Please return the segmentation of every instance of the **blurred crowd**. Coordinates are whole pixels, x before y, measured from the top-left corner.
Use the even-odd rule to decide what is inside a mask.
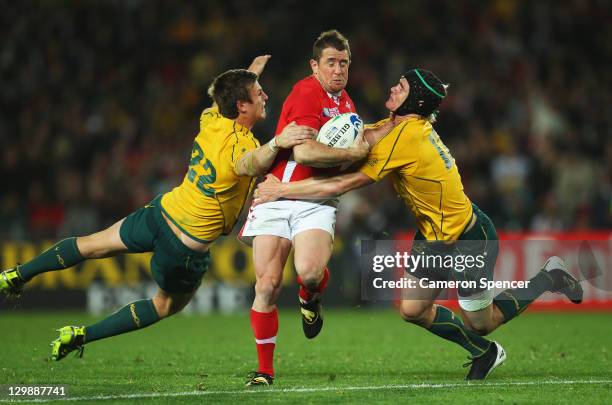
[[[370,123],[387,115],[384,105],[389,89],[411,67],[425,67],[450,84],[449,95],[441,107],[436,129],[456,160],[468,195],[504,230],[612,229],[612,92],[612,77],[608,63],[612,58],[612,10],[605,0],[543,1],[443,1],[439,0],[358,2],[331,4],[326,2],[225,0],[186,2],[136,0],[114,1],[3,1],[0,17],[0,174],[0,240],[52,238],[85,234],[106,226],[178,184],[184,176],[200,112],[211,103],[205,92],[213,77],[229,68],[246,67],[257,54],[269,53],[273,56],[260,81],[268,94],[268,120],[253,129],[262,142],[272,137],[283,100],[295,82],[308,74],[312,43],[321,31],[336,27],[349,38],[353,57],[348,88],[360,114]],[[414,226],[408,211],[396,197],[388,180],[342,197],[338,233],[363,237],[388,237]]]

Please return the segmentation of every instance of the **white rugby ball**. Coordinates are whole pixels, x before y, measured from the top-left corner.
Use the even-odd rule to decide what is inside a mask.
[[[356,113],[345,113],[329,119],[319,130],[316,140],[331,147],[338,148],[349,148],[353,143],[355,139],[363,133],[363,121]]]

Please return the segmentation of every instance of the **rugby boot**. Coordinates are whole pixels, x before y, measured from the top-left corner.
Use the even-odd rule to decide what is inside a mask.
[[[66,326],[57,330],[60,336],[51,343],[52,351],[51,360],[58,361],[62,359],[72,352],[77,351],[75,356],[81,358],[83,355],[84,349],[85,327],[70,326]]]
[[[305,301],[301,298],[299,298],[301,315],[302,317],[302,323],[304,334],[309,340],[317,336],[321,331],[323,324],[323,318],[322,307],[318,293],[311,301]]]
[[[471,360],[463,366],[466,367],[471,365],[470,370],[465,380],[484,380],[491,372],[505,361],[506,357],[505,350],[496,342],[492,342],[486,352],[477,357],[467,357]]]
[[[583,299],[583,290],[578,280],[568,272],[567,267],[563,259],[556,256],[552,256],[544,263],[543,271],[546,271],[550,275],[553,285],[551,292],[565,295],[573,304],[580,304]]]
[[[5,295],[7,299],[16,299],[20,297],[23,291],[23,287],[25,283],[22,280],[18,270],[18,266],[10,269],[0,272],[0,292]]]
[[[253,386],[269,386],[273,384],[274,377],[268,374],[264,373],[257,372],[253,372],[248,375],[248,380],[245,385],[246,387]]]

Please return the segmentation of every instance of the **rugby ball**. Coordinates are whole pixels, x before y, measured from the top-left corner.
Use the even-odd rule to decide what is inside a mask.
[[[352,145],[354,140],[363,133],[363,121],[356,113],[345,113],[329,119],[319,130],[316,140],[333,148],[348,148]]]

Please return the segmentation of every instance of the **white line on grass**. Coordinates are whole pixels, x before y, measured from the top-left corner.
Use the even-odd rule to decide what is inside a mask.
[[[349,386],[302,388],[286,388],[282,389],[262,388],[237,390],[195,391],[168,393],[150,393],[115,395],[106,395],[57,398],[19,399],[0,399],[0,403],[37,403],[57,401],[80,401],[134,399],[161,398],[218,395],[245,395],[268,394],[297,393],[326,392],[355,391],[419,389],[462,388],[478,388],[520,386],[559,385],[584,384],[612,384],[612,380],[544,380],[546,381],[520,382],[474,383],[446,383],[432,384],[428,383],[393,385],[369,386]]]

